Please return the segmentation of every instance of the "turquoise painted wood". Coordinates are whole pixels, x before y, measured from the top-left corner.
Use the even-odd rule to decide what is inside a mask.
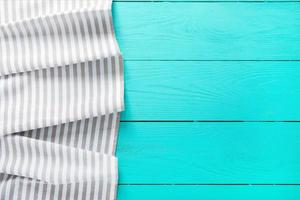
[[[141,184],[205,184],[247,184],[251,183],[256,184],[300,184],[300,123],[257,123],[253,122],[243,123],[172,123],[162,122],[158,123],[144,122],[134,123],[129,122],[125,123],[121,123],[117,153],[119,158],[120,184],[132,184],[136,183]]]
[[[219,2],[217,3],[222,2],[296,2],[293,0],[114,0],[114,2]]]
[[[122,120],[300,120],[300,108],[299,104],[300,96],[300,62],[225,62],[220,61],[216,62],[178,61],[158,61],[154,62],[144,61],[127,61],[125,64],[125,88],[126,111],[122,115]]]
[[[167,59],[176,60],[266,60],[300,60],[300,3],[180,3],[170,3],[166,2],[158,3],[128,3],[116,2],[113,7],[114,20],[117,37],[125,59],[128,60],[163,60]]]
[[[279,1],[275,3],[238,2],[194,2],[183,0],[176,2],[152,2],[117,0],[113,6],[113,13],[116,33],[125,61],[125,92],[126,110],[122,115],[122,120],[131,121],[121,123],[117,152],[119,158],[120,184],[118,191],[118,200],[152,199],[177,200],[187,199],[192,200],[200,199],[209,200],[248,200],[253,199],[296,200],[300,199],[300,122],[278,122],[288,120],[300,120],[300,109],[299,105],[300,95],[300,3]],[[226,121],[235,120],[259,122],[204,122],[214,120]],[[176,120],[173,122],[149,122],[152,120]],[[248,184],[270,184],[253,186]],[[272,120],[277,122],[260,122]],[[181,122],[187,120],[196,122]]]
[[[122,186],[124,185],[118,187],[118,200],[163,200],[167,199],[174,200],[300,200],[300,186]]]

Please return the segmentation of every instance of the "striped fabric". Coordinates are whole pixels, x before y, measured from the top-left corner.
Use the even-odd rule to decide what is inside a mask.
[[[124,107],[123,96],[123,63],[121,54],[114,35],[111,14],[111,0],[0,0],[0,200],[64,200],[115,199],[118,175],[115,153],[120,114]]]

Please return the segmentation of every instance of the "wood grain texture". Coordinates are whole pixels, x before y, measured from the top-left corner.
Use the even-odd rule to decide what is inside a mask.
[[[118,200],[155,200],[153,199],[162,200],[205,200],[267,200],[265,199],[274,200],[300,200],[300,186],[119,186],[118,191]]]
[[[176,60],[268,60],[300,60],[300,3],[268,3],[264,4],[260,3],[166,3],[128,3],[116,2],[113,6],[114,23],[118,40],[124,56],[125,60],[169,60],[167,59]]]
[[[300,2],[297,0],[112,0],[115,2],[129,2],[127,3],[136,2],[144,2],[142,3],[151,2],[185,2],[191,3],[198,2],[205,2],[203,3],[210,2],[214,2],[218,3],[223,2],[266,2],[283,2],[281,3],[290,2]]]
[[[300,184],[300,139],[299,135],[300,131],[300,123],[257,123],[253,122],[243,123],[172,123],[159,122],[153,123],[148,122],[132,123],[121,123],[117,153],[119,160],[119,164],[120,178],[119,183],[124,184],[131,184],[135,183],[142,184],[177,184],[216,184],[214,183],[225,184],[257,183],[260,184]]]
[[[300,108],[299,104],[300,94],[300,62],[206,62],[188,61],[184,62],[174,61],[158,62],[138,61],[127,61],[125,64],[125,91],[126,109],[122,116],[122,120],[300,120]]]
[[[179,200],[185,199],[228,200],[271,199],[276,200],[300,200],[300,185],[291,186],[283,185],[270,186],[228,185],[229,184],[300,184],[300,136],[300,123],[278,122],[286,120],[300,120],[300,109],[299,105],[300,93],[300,43],[300,2],[276,3],[239,3],[201,2],[202,0],[174,2],[141,2],[120,2],[125,0],[119,0],[112,6],[116,33],[125,61],[125,90],[126,110],[122,115],[122,120],[143,120],[149,122],[121,122],[117,153],[119,158],[120,184],[118,191],[118,200],[150,199]],[[276,122],[241,122],[237,123],[205,122],[179,122],[181,120],[221,120],[278,121]],[[150,122],[149,120],[174,120],[178,122]],[[226,184],[222,185],[179,185],[181,184]]]

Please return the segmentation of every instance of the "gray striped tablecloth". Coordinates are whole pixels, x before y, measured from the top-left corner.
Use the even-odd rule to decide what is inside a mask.
[[[123,64],[121,54],[114,36],[111,13],[111,0],[0,0],[0,200],[64,200],[115,199],[117,182],[117,159],[114,157],[120,116],[119,112],[123,110]]]

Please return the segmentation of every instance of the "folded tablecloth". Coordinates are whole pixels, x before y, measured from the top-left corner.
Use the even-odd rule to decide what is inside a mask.
[[[111,0],[0,0],[0,200],[64,200],[115,199],[117,184],[117,160],[115,156],[115,152],[120,113],[124,109],[123,95],[123,63],[121,54],[114,35],[111,13]]]

